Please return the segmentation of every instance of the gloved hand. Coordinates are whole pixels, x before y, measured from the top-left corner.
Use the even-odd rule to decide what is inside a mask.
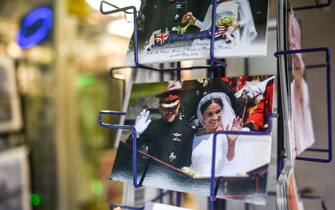
[[[234,94],[236,98],[240,98],[241,96],[245,94],[246,95],[250,98],[254,98],[255,97],[253,88],[248,85],[245,85],[245,86]]]
[[[151,122],[151,119],[148,119],[150,112],[144,109],[140,113],[136,118],[134,129],[135,128],[137,132],[137,138],[143,133]]]

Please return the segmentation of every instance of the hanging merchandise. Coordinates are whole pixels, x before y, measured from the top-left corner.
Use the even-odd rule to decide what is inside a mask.
[[[314,132],[310,106],[308,90],[308,86],[305,80],[302,78],[300,82],[296,79],[291,83],[291,97],[292,115],[293,133],[293,137],[295,145],[295,150],[291,152],[293,153],[293,158],[299,155],[305,150],[313,145],[315,141],[314,136]]]
[[[299,197],[298,192],[298,190],[295,177],[293,167],[289,172],[288,177],[287,188],[287,193],[286,191],[287,197],[288,210],[304,210],[302,202]]]
[[[290,11],[290,12],[288,15],[288,25],[289,29],[288,30],[289,44],[289,48],[290,50],[294,50],[301,49],[301,30],[300,25],[298,21],[295,16],[294,11]]]
[[[216,19],[212,18],[213,0],[196,0],[192,1],[186,0],[155,1],[150,3],[146,0],[142,0],[142,5],[139,11],[138,20],[138,46],[139,62],[142,64],[159,62],[176,61],[188,59],[205,59],[209,58],[211,38],[213,37],[214,43],[214,56],[218,58],[237,56],[243,56],[266,55],[266,44],[268,9],[268,1],[254,1],[250,2],[247,0],[219,1],[215,2],[216,8]],[[134,55],[134,44],[133,40],[130,45],[129,52],[126,61],[127,64],[132,64]],[[214,27],[212,30],[212,22],[214,22]]]
[[[111,178],[117,181],[128,182],[132,181],[134,164],[132,154],[133,148],[137,147],[137,159],[135,168],[140,184],[154,187],[182,192],[189,192],[208,196],[210,192],[211,177],[216,180],[217,197],[236,199],[259,204],[265,203],[267,173],[271,155],[271,122],[273,86],[274,77],[268,76],[261,77],[247,77],[249,88],[244,89],[243,94],[236,94],[235,81],[241,78],[226,78],[153,83],[134,84],[130,98],[126,119],[126,125],[134,125],[137,132],[136,147],[129,136],[129,132],[125,131],[119,146]],[[259,94],[263,96],[261,100],[257,100]],[[215,163],[211,161],[214,157]],[[215,171],[213,175],[212,167]]]
[[[290,142],[291,158],[293,159],[300,154],[305,150],[311,146],[312,146],[315,141],[314,136],[314,132],[311,113],[309,99],[308,87],[307,83],[304,78],[305,65],[301,54],[293,54],[292,57],[293,71],[293,75],[294,79],[291,84],[291,106],[292,136],[293,140]],[[291,11],[289,15],[289,46],[291,50],[301,49],[301,29],[299,23],[294,15],[294,12]]]
[[[298,194],[298,190],[297,186],[293,167],[289,165],[286,165],[286,166],[282,171],[278,179],[277,192],[278,196],[277,197],[277,209],[280,210],[303,210],[304,208],[303,203]]]

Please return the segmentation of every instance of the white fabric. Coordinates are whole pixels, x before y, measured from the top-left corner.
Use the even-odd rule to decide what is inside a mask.
[[[247,81],[245,86],[237,92],[235,93],[235,97],[237,98],[241,97],[242,93],[245,91],[250,98],[254,98],[256,99],[256,103],[257,103],[261,100],[266,89],[267,84],[269,81],[274,79],[274,76],[269,77],[269,78],[257,83]],[[258,98],[255,98],[256,96]]]
[[[294,14],[294,12],[290,12],[289,14],[288,23],[288,29],[289,47],[292,50],[302,49],[301,40],[301,28],[299,23]]]
[[[195,136],[193,140],[192,153],[192,163],[191,168],[195,173],[195,177],[209,177],[211,174],[212,147],[213,138],[213,134],[205,134],[207,135]],[[204,96],[200,101],[197,108],[197,116],[200,122],[203,126],[203,119],[200,108],[206,102],[215,98],[221,100],[223,104],[222,113],[222,124],[223,128],[229,127],[230,128],[236,115],[234,111],[231,106],[231,103],[229,98],[225,93],[221,92],[214,92]],[[223,168],[224,162],[227,162],[228,144],[226,135],[217,135],[216,156],[216,161],[215,165],[216,171],[216,176],[223,176]]]
[[[214,92],[204,96],[200,101],[197,108],[197,118],[198,118],[200,123],[203,125],[203,119],[200,108],[206,102],[215,98],[221,99],[222,103],[223,103],[222,114],[222,123],[224,130],[229,124],[229,128],[230,128],[236,116],[234,111],[231,106],[231,103],[229,98],[225,93],[221,92]]]
[[[233,1],[222,2],[217,4],[216,13],[216,18],[219,19],[219,18],[232,15],[236,17],[238,22],[239,22],[240,26],[243,30],[243,32],[240,39],[240,34],[239,30],[235,30],[233,34],[234,34],[236,41],[248,44],[256,38],[257,34],[250,7],[249,0],[231,0]],[[212,14],[213,6],[211,3],[207,10],[205,17],[203,21],[196,20],[195,25],[199,27],[202,30],[209,30],[211,26]]]
[[[174,206],[158,203],[147,202],[145,205],[144,210],[190,210],[192,209],[188,209]]]
[[[291,153],[293,158],[298,155],[311,146],[315,142],[313,126],[311,113],[309,99],[308,86],[304,79],[302,79],[301,84],[302,97],[303,99],[301,104],[300,98],[295,87],[296,83],[295,79],[291,84],[291,95],[292,117],[292,128],[293,140],[291,143]]]
[[[239,4],[240,8],[240,15],[239,20],[240,18],[239,24],[240,22],[241,27],[243,27],[243,32],[241,38],[241,42],[245,43],[249,43],[255,39],[257,35],[257,34],[253,18],[249,2],[249,0],[234,0]]]
[[[212,152],[213,138],[213,134],[206,134],[199,136],[195,136],[193,140],[192,151],[192,163],[191,168],[195,174],[196,177],[211,177]],[[223,176],[223,170],[224,162],[227,162],[228,144],[226,135],[218,135],[217,138],[216,148],[215,175],[218,176]]]
[[[271,155],[271,145],[272,139],[271,135],[261,136],[250,136],[240,135],[238,140],[236,141],[234,158],[230,161],[227,158],[228,147],[226,135],[222,134],[217,136],[216,161],[215,168],[216,172],[216,176],[246,176],[248,172],[270,163]],[[208,178],[211,174],[211,164],[212,150],[213,134],[206,134],[208,135],[195,136],[193,143],[192,164],[190,167],[195,173],[195,178]]]

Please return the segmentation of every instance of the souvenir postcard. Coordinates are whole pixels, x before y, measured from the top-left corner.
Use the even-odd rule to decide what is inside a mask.
[[[4,151],[0,153],[0,182],[1,190],[0,197],[1,195],[0,209],[9,210],[29,210],[31,209],[30,205],[29,168],[27,155],[28,155],[27,151],[25,147],[21,147],[19,148],[11,149]]]
[[[291,106],[291,128],[292,137],[287,147],[289,152],[287,157],[292,160],[293,160],[308,148],[314,144],[315,140],[312,116],[310,106],[310,100],[308,86],[307,81],[304,79],[305,65],[302,54],[297,53],[291,56],[292,60],[291,61],[293,71],[292,72],[293,81],[292,81],[290,86]],[[288,16],[288,43],[291,50],[301,49],[301,29],[298,21],[292,12]]]
[[[155,203],[149,202],[145,204],[144,210],[192,210],[190,209],[189,209],[173,206],[159,203]]]
[[[299,197],[298,192],[296,181],[293,168],[291,165],[286,165],[282,171],[278,179],[277,192],[277,209],[280,210],[302,210],[304,209],[302,201]]]
[[[137,132],[137,177],[139,183],[148,186],[182,192],[189,192],[207,196],[210,192],[210,183],[213,145],[214,137],[216,140],[215,175],[217,182],[217,197],[238,199],[254,203],[265,203],[267,173],[271,155],[271,124],[272,102],[274,86],[274,76],[255,76],[253,77],[244,77],[195,80],[137,84],[133,84],[125,124],[134,126]],[[132,168],[132,139],[129,132],[125,131],[119,145],[111,179],[124,182],[131,182],[133,177]],[[264,135],[221,134],[213,135],[218,131],[263,132]]]
[[[285,165],[281,172],[279,178],[278,176],[278,181],[276,186],[277,190],[277,196],[276,194],[277,200],[277,209],[280,210],[287,210],[287,197],[285,193],[286,192],[287,192],[286,188],[287,184],[288,170],[289,172],[290,166],[287,164],[285,164]]]
[[[266,55],[266,43],[268,12],[268,0],[216,0],[216,4],[214,26],[214,34],[211,29],[212,23],[213,0],[160,0],[154,1],[146,0],[142,0],[140,9],[138,15],[138,47],[139,63],[144,64],[162,62],[199,59],[208,59],[210,50],[210,39],[214,36],[214,56],[218,58],[238,56],[253,56]],[[126,60],[127,65],[133,64],[134,60],[134,44],[131,40]]]
[[[310,101],[308,87],[306,80],[302,78],[300,79],[295,79],[291,84],[291,106],[292,114],[291,118],[292,126],[292,139],[290,143],[291,159],[294,159],[301,154],[305,150],[313,145],[315,141],[314,133],[312,116],[310,106]]]
[[[293,169],[292,169],[289,174],[288,178],[287,187],[287,199],[288,209],[291,210],[299,210],[299,199],[297,189],[297,187],[293,171]]]
[[[20,103],[16,85],[16,81],[14,65],[11,59],[6,56],[0,54],[0,133],[7,133],[18,130],[20,129],[22,125],[20,109]]]

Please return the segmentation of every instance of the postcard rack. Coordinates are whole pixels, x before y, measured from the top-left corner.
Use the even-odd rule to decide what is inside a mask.
[[[332,161],[332,154],[333,150],[332,139],[332,100],[331,96],[332,92],[331,85],[332,87],[331,75],[330,52],[329,48],[322,47],[318,48],[311,48],[295,50],[288,50],[287,44],[287,33],[286,35],[287,23],[286,19],[288,8],[286,0],[278,1],[278,8],[277,15],[278,25],[278,44],[277,42],[278,51],[274,54],[278,60],[278,74],[281,80],[280,84],[281,88],[282,108],[283,119],[288,119],[289,114],[288,109],[288,99],[287,92],[288,88],[287,83],[287,74],[289,70],[293,70],[287,64],[287,56],[290,55],[300,53],[300,54],[309,53],[324,53],[324,63],[308,65],[304,68],[307,70],[322,68],[326,68],[326,74],[327,114],[328,136],[328,144],[326,149],[322,148],[310,148],[306,150],[318,153],[327,153],[328,157],[326,159],[307,157],[298,157],[295,159],[306,161],[322,163],[328,163]],[[292,8],[294,11],[299,10],[314,9],[326,7],[330,5],[331,1],[330,0],[323,4],[318,3],[308,6]],[[279,161],[282,161],[287,157],[283,154],[286,152],[282,144],[282,150],[278,152],[279,157]],[[289,139],[289,134],[287,133],[291,130],[285,128],[284,135],[284,139]],[[283,122],[283,126],[287,128],[288,125],[287,122]],[[277,164],[282,166],[282,163]],[[282,139],[281,141],[283,144],[284,142]]]
[[[278,0],[277,13],[277,51],[274,55],[276,56],[278,63],[278,73],[280,81],[280,89],[281,93],[279,97],[281,100],[281,110],[282,118],[280,118],[279,126],[283,128],[279,128],[278,132],[282,132],[282,136],[278,140],[278,151],[277,173],[278,177],[284,166],[284,161],[292,162],[285,154],[287,142],[290,138],[290,133],[289,124],[287,120],[290,115],[288,107],[289,102],[289,98],[287,94],[288,87],[287,82],[287,75],[289,70],[293,70],[288,65],[288,56],[294,54],[301,53],[299,54],[312,53],[322,53],[324,56],[324,62],[319,64],[306,65],[304,70],[326,69],[326,94],[328,135],[327,148],[308,148],[307,151],[318,153],[327,153],[327,158],[303,157],[299,156],[295,158],[298,160],[319,163],[329,163],[333,160],[332,154],[333,152],[332,135],[332,89],[330,56],[330,52],[329,48],[322,47],[318,48],[309,48],[294,50],[289,50],[287,45],[288,41],[287,28],[287,15],[288,11],[298,11],[312,9],[318,9],[330,6],[331,0],[324,3],[320,3],[316,0],[314,5],[288,8],[288,4],[287,0]],[[306,195],[301,194],[301,199],[312,200],[317,200],[321,202],[321,209],[326,210],[328,209],[322,196]]]
[[[278,177],[283,167],[286,158],[284,143],[290,138],[288,120],[290,115],[288,106],[289,102],[289,98],[287,93],[288,87],[288,79],[287,75],[289,68],[287,64],[287,55],[298,53],[325,53],[325,63],[321,64],[307,65],[306,69],[326,68],[327,74],[327,104],[328,126],[328,146],[326,149],[322,148],[310,148],[309,151],[320,153],[325,153],[329,156],[325,159],[309,157],[297,157],[298,160],[322,163],[328,163],[332,161],[332,125],[331,76],[330,53],[328,48],[317,48],[294,50],[288,50],[286,45],[287,39],[286,30],[287,26],[286,22],[287,12],[287,0],[277,0],[277,52],[273,55],[277,57],[278,65],[278,106],[278,113],[272,113],[268,121],[270,125],[268,129],[261,132],[219,131],[214,134],[212,153],[212,161],[210,185],[209,210],[214,210],[214,203],[220,181],[215,176],[216,139],[218,135],[227,134],[250,135],[267,135],[271,134],[273,118],[278,118],[278,128],[277,175]],[[214,36],[210,36],[210,41],[209,64],[182,68],[179,61],[176,68],[156,68],[151,66],[140,64],[138,54],[138,28],[137,11],[136,7],[131,6],[120,8],[104,0],[102,0],[100,6],[100,12],[105,15],[121,12],[133,15],[134,31],[132,39],[134,46],[134,65],[130,66],[126,66],[112,67],[109,72],[111,76],[115,70],[130,68],[136,71],[143,70],[162,72],[176,72],[178,81],[180,78],[180,72],[184,70],[209,69],[208,78],[214,78],[216,71],[225,70],[226,64],[221,60],[214,56]],[[125,125],[110,124],[103,121],[103,116],[108,115],[118,115],[116,116],[126,115],[125,112],[102,110],[98,116],[98,124],[103,128],[130,130],[132,139],[132,183],[135,188],[142,187],[142,180],[138,180],[137,167],[137,155],[138,155],[136,139],[136,130],[133,126]],[[314,9],[326,7],[331,4],[331,0],[329,0],[325,3],[321,4],[316,1],[316,4],[302,7],[295,7],[292,9],[298,11],[308,9]],[[170,195],[170,204],[172,204],[172,196],[173,192],[169,191],[163,192],[162,189],[158,196],[152,202],[161,201],[165,196]],[[135,207],[124,205],[111,204],[110,208],[120,207],[124,209],[130,209],[139,210],[144,207]],[[217,17],[215,11],[217,1],[212,0],[213,7],[212,14],[212,24]],[[321,200],[323,209],[326,209],[324,202],[321,197],[313,196],[305,196],[306,199],[316,199]],[[181,192],[176,192],[176,206],[181,206]],[[210,30],[213,35],[216,30],[213,23]],[[105,10],[105,6],[112,7],[112,10]],[[276,193],[268,194],[276,196]],[[255,177],[259,176],[256,172]]]
[[[310,49],[293,50],[279,51],[275,53],[276,58],[277,57],[282,56],[299,53],[316,53],[320,52],[325,54],[325,64],[321,64],[307,65],[306,68],[307,69],[326,68],[327,74],[327,81],[326,85],[327,93],[327,115],[328,123],[327,121],[328,127],[328,148],[325,149],[321,148],[308,148],[307,151],[309,151],[321,153],[327,153],[328,157],[325,159],[320,158],[304,157],[298,157],[295,159],[300,160],[323,163],[328,163],[332,161],[332,150],[333,152],[332,145],[332,115],[331,84],[331,73],[330,56],[330,52],[328,48],[308,48]]]

